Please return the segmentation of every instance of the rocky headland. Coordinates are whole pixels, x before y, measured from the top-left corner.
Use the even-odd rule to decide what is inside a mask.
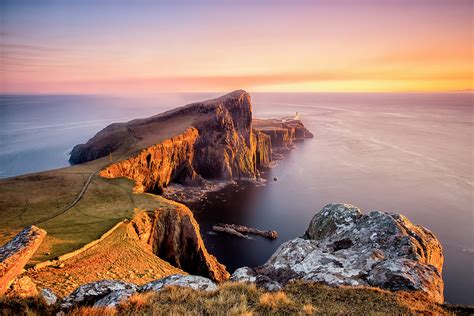
[[[21,296],[14,287],[6,288],[11,284],[28,284],[32,296],[40,296],[51,311],[66,311],[83,306],[114,307],[126,304],[142,293],[161,292],[168,286],[189,287],[196,290],[215,293],[226,290],[225,284],[228,279],[266,292],[291,291],[294,282],[308,282],[300,286],[311,288],[311,282],[341,288],[350,286],[363,291],[377,288],[394,292],[420,294],[425,308],[444,312],[437,304],[444,302],[442,275],[443,255],[441,245],[433,233],[412,223],[402,215],[373,212],[365,214],[352,205],[330,204],[314,216],[305,234],[282,245],[265,264],[259,267],[241,267],[231,275],[205,247],[198,224],[189,208],[180,203],[180,192],[193,192],[188,200],[201,197],[217,183],[259,178],[262,170],[271,166],[272,162],[294,146],[295,141],[313,137],[299,119],[261,120],[253,119],[250,95],[244,91],[236,91],[219,98],[191,104],[147,118],[113,124],[105,128],[84,144],[75,146],[71,153],[71,162],[77,165],[56,173],[34,175],[35,188],[44,181],[63,189],[65,181],[81,184],[78,196],[69,195],[73,201],[51,215],[47,212],[38,217],[27,208],[23,208],[20,215],[21,227],[34,223],[47,230],[49,224],[53,229],[48,232],[47,251],[57,251],[58,256],[50,260],[39,260],[21,271],[46,234],[43,230],[30,226],[21,231],[11,242],[0,248],[3,271],[14,271],[1,276],[2,286],[10,298]],[[102,232],[101,237],[82,244],[80,248],[68,253],[61,252],[65,227],[74,230],[76,225],[84,225],[82,214],[91,208],[97,208],[97,215],[107,212],[122,220],[105,230],[94,222],[88,226]],[[5,182],[12,190],[2,194],[18,194],[14,191],[31,187],[32,177],[19,177]],[[239,233],[255,233],[274,238],[276,233],[232,225],[220,225]],[[21,258],[11,263],[5,258],[17,255]],[[37,201],[34,205],[44,205],[46,197]],[[81,175],[72,182],[68,175]],[[393,294],[394,301],[406,294]],[[128,215],[117,215],[125,207]],[[84,182],[84,170],[89,171],[88,178]],[[172,194],[166,190],[173,186]],[[114,202],[125,197],[123,202]],[[378,297],[377,289],[372,294]]]

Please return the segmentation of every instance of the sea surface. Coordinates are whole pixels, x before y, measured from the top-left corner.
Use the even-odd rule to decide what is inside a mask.
[[[239,182],[209,196],[208,202],[191,206],[198,219],[207,248],[232,272],[235,268],[246,265],[253,266],[263,264],[281,243],[304,233],[311,218],[327,203],[336,202],[352,203],[365,211],[377,210],[402,213],[415,223],[423,225],[433,231],[443,243],[445,257],[444,276],[446,301],[453,303],[474,304],[474,287],[473,156],[474,109],[473,93],[425,94],[252,93],[254,117],[268,118],[292,115],[298,111],[304,124],[314,133],[315,137],[300,143],[276,167],[265,172],[264,177],[269,179],[263,187]],[[188,103],[219,95],[211,94],[163,94],[151,97],[12,95],[0,96],[0,178],[67,166],[69,152],[75,144],[83,143],[108,124],[151,115]],[[229,236],[207,234],[213,224],[218,222],[241,224],[257,228],[278,230],[279,238],[273,241],[257,237],[253,240],[240,239]]]

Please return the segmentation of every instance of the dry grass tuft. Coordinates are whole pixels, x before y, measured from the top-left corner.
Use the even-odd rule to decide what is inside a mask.
[[[309,304],[307,304],[303,305],[303,307],[302,312],[307,315],[311,315],[315,314],[317,310],[313,305]]]
[[[85,307],[81,307],[76,309],[75,309],[68,313],[67,315],[74,316],[110,316],[117,315],[117,310],[112,308],[103,308]]]
[[[218,290],[210,292],[196,291],[189,288],[175,287],[167,287],[159,292],[152,292],[135,294],[127,302],[122,304],[116,309],[99,309],[85,306],[76,309],[68,314],[89,316],[102,315],[276,315],[332,315],[336,314],[365,315],[402,315],[425,314],[435,315],[474,314],[474,307],[468,306],[441,305],[430,302],[425,296],[415,292],[390,292],[372,288],[353,288],[347,287],[335,288],[316,283],[298,281],[289,283],[282,291],[272,293],[257,289],[254,285],[230,282],[220,285]],[[0,299],[0,315],[54,315],[57,311],[57,306],[46,307],[43,301],[36,299]]]

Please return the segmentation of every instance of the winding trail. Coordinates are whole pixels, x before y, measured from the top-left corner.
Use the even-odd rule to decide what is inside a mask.
[[[91,173],[82,187],[77,197],[62,210],[60,212],[39,221],[33,223],[30,225],[37,225],[45,222],[55,218],[65,213],[73,207],[81,200],[84,195],[94,176],[98,174],[104,167],[102,167]],[[138,141],[133,132],[130,128],[128,128],[129,132],[130,132],[133,139],[133,143],[128,149],[125,153],[122,154],[110,163],[114,163],[121,159],[122,159],[123,155],[130,150],[135,147]]]
[[[73,207],[81,200],[93,178],[102,168],[101,168],[90,174],[80,191],[76,198],[63,209],[62,211],[42,220],[41,220],[31,224],[33,225],[37,225],[52,219],[63,214]]]

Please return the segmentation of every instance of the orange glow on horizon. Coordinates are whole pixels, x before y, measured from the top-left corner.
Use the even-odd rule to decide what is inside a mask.
[[[199,7],[154,7],[150,4],[139,6],[135,16],[130,15],[128,7],[116,7],[107,1],[103,11],[84,6],[90,20],[86,23],[67,6],[55,5],[52,10],[33,5],[28,12],[15,7],[5,11],[5,30],[0,33],[1,62],[0,93],[130,93],[227,91],[241,88],[251,91],[309,92],[313,91],[346,92],[456,91],[473,89],[473,37],[469,2],[462,0],[453,0],[452,4],[436,1],[436,5],[421,1],[411,1],[404,5],[401,1],[354,3],[342,1],[297,2],[293,4],[254,5],[249,2],[239,5],[223,4]],[[44,16],[48,17],[48,24],[43,24]],[[20,30],[27,27],[27,32],[23,35]],[[110,21],[102,17],[105,11]],[[22,43],[28,37],[32,43]],[[24,26],[20,21],[29,21]],[[159,20],[155,14],[162,14]]]

